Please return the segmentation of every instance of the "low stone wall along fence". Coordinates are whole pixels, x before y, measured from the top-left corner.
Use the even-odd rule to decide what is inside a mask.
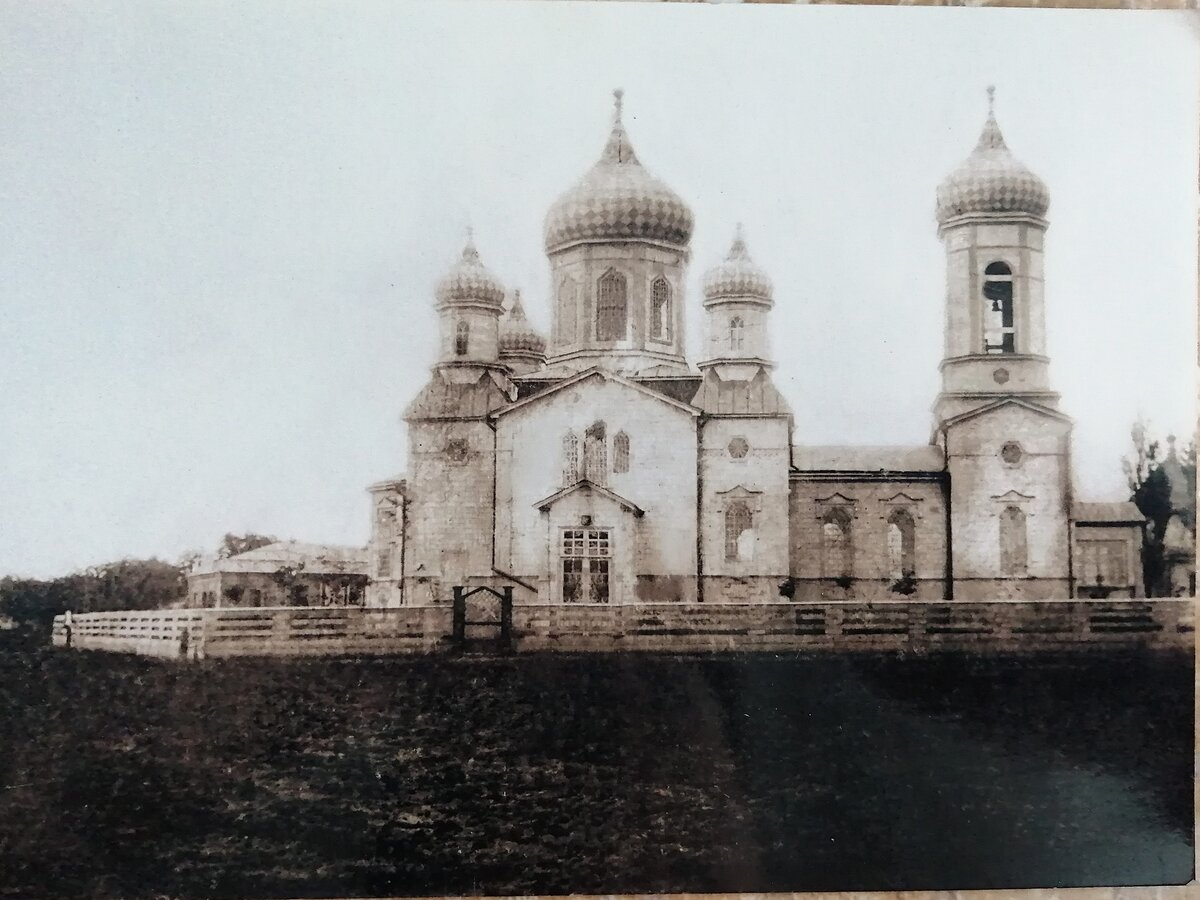
[[[1194,640],[1194,599],[1156,599],[907,603],[822,602],[749,604],[522,605],[513,606],[511,645],[515,651],[624,651],[687,652],[732,651],[938,651],[1011,652],[1124,647],[1192,648]],[[496,631],[477,627],[464,647],[453,641],[452,610],[449,604],[392,608],[330,607],[286,607],[243,609],[183,609],[77,614],[67,623],[62,615],[55,619],[52,638],[54,646],[124,652],[178,659],[238,657],[420,654],[487,648]]]

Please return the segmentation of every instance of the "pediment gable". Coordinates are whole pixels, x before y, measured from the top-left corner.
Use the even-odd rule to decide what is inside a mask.
[[[593,380],[615,384],[695,417],[699,416],[700,411],[693,406],[674,399],[661,393],[622,376],[596,367],[591,368],[564,380],[538,393],[521,399],[498,410],[495,415],[499,417],[534,404],[539,403],[559,394],[563,391]]]
[[[1019,408],[1055,421],[1070,425],[1074,421],[1065,414],[1049,408],[1015,396],[1009,396],[946,419],[938,425],[940,431],[948,431],[959,425],[983,416],[1008,408]]]
[[[582,479],[533,504],[540,511],[548,511],[554,504],[567,497],[581,491],[587,491],[611,501],[626,511],[630,512],[636,517],[642,517],[645,511],[636,504],[604,486],[592,482],[586,479]]]

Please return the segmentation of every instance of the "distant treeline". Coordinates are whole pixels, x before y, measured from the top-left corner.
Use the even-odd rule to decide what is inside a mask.
[[[151,609],[173,605],[184,595],[186,583],[185,567],[156,559],[143,560],[126,559],[50,580],[7,578],[0,579],[0,614],[27,626],[48,628],[55,616],[66,611],[85,612],[130,609]]]

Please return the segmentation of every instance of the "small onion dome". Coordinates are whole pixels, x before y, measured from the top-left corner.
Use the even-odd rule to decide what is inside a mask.
[[[482,263],[470,232],[460,259],[439,281],[436,288],[436,297],[439,304],[450,304],[463,301],[473,301],[502,306],[505,292],[503,287],[497,279]]]
[[[729,252],[724,261],[707,271],[703,280],[704,297],[709,301],[728,298],[753,298],[770,302],[773,296],[773,285],[766,272],[751,259],[739,224]]]
[[[937,190],[937,219],[942,224],[955,216],[979,213],[1021,213],[1042,218],[1049,208],[1049,193],[1045,183],[1012,155],[1005,142],[994,115],[994,88],[989,87],[989,114],[975,149],[965,161],[941,183]]]
[[[512,304],[500,321],[499,340],[499,350],[501,355],[508,353],[531,353],[544,355],[547,341],[532,326],[527,319],[521,302],[520,291],[516,290],[514,295]]]
[[[643,168],[635,154],[621,120],[622,91],[614,91],[616,103],[612,130],[600,159],[581,180],[555,201],[546,216],[544,233],[545,247],[548,252],[581,241],[628,240],[645,239],[684,248],[690,239],[693,227],[693,213],[679,196]]]

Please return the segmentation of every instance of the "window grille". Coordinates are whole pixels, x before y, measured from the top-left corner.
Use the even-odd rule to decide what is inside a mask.
[[[611,532],[606,529],[568,529],[563,532],[562,549],[562,599],[564,603],[608,603],[610,599]]]
[[[725,552],[726,560],[733,561],[743,559],[749,555],[742,552],[742,536],[752,530],[752,513],[744,502],[738,501],[729,505],[725,513]]]
[[[651,322],[651,337],[660,340],[669,340],[671,328],[670,287],[665,277],[658,277],[652,285]]]
[[[564,486],[569,486],[579,480],[579,441],[577,435],[572,431],[568,431],[562,441],[562,480]]]
[[[625,432],[621,431],[614,437],[613,446],[613,471],[616,473],[627,473],[630,468],[630,438]]]
[[[624,340],[626,336],[627,300],[626,278],[614,269],[610,269],[598,280],[597,301],[597,313],[596,336],[598,341],[615,341]]]

